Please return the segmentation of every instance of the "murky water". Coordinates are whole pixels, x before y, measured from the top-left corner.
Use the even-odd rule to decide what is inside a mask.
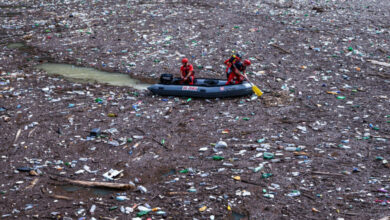
[[[169,170],[169,172],[163,174],[162,176],[165,176],[163,177],[174,175],[176,173],[176,169],[173,169]]]
[[[132,78],[128,74],[115,73],[111,73],[97,70],[92,68],[78,67],[73,65],[67,64],[62,64],[46,63],[37,66],[36,69],[41,69],[45,71],[49,74],[57,75],[61,75],[73,81],[80,82],[89,82],[106,83],[110,85],[119,86],[125,86],[132,87],[139,90],[143,90],[147,88],[151,84],[147,84],[140,81]]]
[[[22,43],[11,43],[7,45],[7,48],[13,49],[17,49],[25,47],[26,46]]]
[[[233,219],[236,220],[240,220],[244,218],[246,218],[246,216],[244,215],[233,211],[232,214]]]
[[[59,189],[56,190],[60,192],[62,191],[66,191],[64,192],[79,194],[81,197],[90,195],[101,196],[112,194],[119,192],[122,192],[118,190],[113,190],[102,188],[87,188],[71,185],[62,185],[64,186],[60,186]]]

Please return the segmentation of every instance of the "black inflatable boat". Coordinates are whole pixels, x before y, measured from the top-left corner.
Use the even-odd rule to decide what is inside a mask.
[[[157,94],[163,96],[179,96],[201,98],[216,98],[233,97],[251,95],[253,92],[252,87],[249,83],[245,81],[241,84],[229,85],[225,85],[228,80],[199,78],[195,79],[194,85],[190,85],[180,84],[180,78],[171,78],[170,74],[163,74],[160,79],[160,83],[153,85],[147,88],[154,94]]]

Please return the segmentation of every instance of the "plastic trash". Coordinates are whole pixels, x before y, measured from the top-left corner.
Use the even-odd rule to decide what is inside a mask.
[[[103,174],[103,178],[104,177],[110,180],[115,180],[113,179],[118,178],[123,171],[124,170],[118,170],[110,169],[109,171]]]

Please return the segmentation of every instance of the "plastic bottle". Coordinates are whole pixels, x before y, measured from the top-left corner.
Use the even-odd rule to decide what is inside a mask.
[[[263,169],[263,166],[257,166],[259,167],[255,167],[253,170],[253,172],[257,173],[258,172],[262,169]]]
[[[143,186],[142,187],[141,185],[136,188],[143,193],[147,193],[147,189]]]
[[[126,196],[118,196],[117,195],[116,200],[120,201],[124,201],[128,199]]]
[[[217,161],[222,160],[224,159],[224,157],[216,155],[211,158],[214,160],[219,160]]]
[[[166,216],[167,215],[165,211],[157,211],[156,214],[159,215]]]
[[[284,150],[287,151],[295,151],[296,149],[296,147],[285,147]]]
[[[293,190],[292,192],[287,195],[287,196],[292,197],[300,196],[300,191],[296,190]]]
[[[274,198],[274,195],[272,194],[264,194],[263,196],[267,198]]]
[[[273,153],[265,152],[264,151],[263,158],[266,159],[273,159],[274,158],[274,154]]]
[[[90,209],[90,213],[93,214],[94,213],[96,209],[96,205],[93,204]]]
[[[268,178],[272,176],[274,174],[270,173],[263,173],[262,176],[262,178]]]

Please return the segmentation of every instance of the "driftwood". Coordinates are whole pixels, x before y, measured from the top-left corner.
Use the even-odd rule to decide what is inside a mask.
[[[345,213],[341,212],[341,214],[352,216],[357,216],[361,214],[358,213],[351,213],[343,212]]]
[[[286,50],[278,45],[276,44],[269,44],[272,46],[280,50],[285,53],[290,54],[291,54],[291,52],[287,50]]]
[[[13,143],[15,144],[17,141],[21,133],[21,129],[18,130]]]
[[[63,179],[67,182],[72,184],[81,186],[86,187],[98,187],[115,189],[122,190],[135,189],[135,186],[128,184],[118,183],[102,182],[84,181],[79,180]]]
[[[375,74],[372,73],[368,75],[383,77],[381,78],[386,78],[386,79],[390,78],[390,75],[386,75],[381,73],[377,73]]]
[[[374,60],[367,60],[373,64],[379,65],[387,67],[390,67],[390,63],[383,62]]]
[[[33,188],[38,182],[39,180],[39,178],[35,178],[35,179],[31,181],[30,185],[25,188],[25,190]]]
[[[319,175],[329,175],[340,176],[344,176],[344,174],[332,173],[317,171],[312,171],[312,174]]]
[[[243,179],[239,180],[244,183],[253,185],[260,186],[264,187],[264,184],[260,183],[258,183],[251,181]]]
[[[107,217],[100,217],[101,219],[110,220],[116,220],[118,217],[113,218]]]
[[[315,201],[316,199],[312,196],[307,193],[302,192],[301,195],[310,199],[311,200]]]
[[[306,215],[305,217],[304,215],[305,219],[307,219],[320,220],[322,219],[317,217],[311,216]]]
[[[28,134],[28,138],[30,138],[32,134],[38,127],[36,127],[32,129]]]
[[[75,200],[73,198],[65,196],[53,194],[54,195],[50,195],[50,197],[57,199],[68,200],[68,201]]]
[[[189,193],[187,192],[169,192],[166,194],[172,196],[175,195],[185,195]]]

